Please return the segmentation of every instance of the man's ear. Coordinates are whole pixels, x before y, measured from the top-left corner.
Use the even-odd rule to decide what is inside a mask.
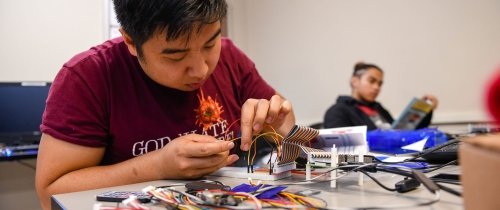
[[[132,39],[123,29],[124,28],[120,28],[119,31],[121,33],[125,43],[126,44],[128,49],[131,54],[137,57],[137,49]]]
[[[360,81],[360,77],[354,76],[352,77],[351,78],[351,88],[354,88],[358,86]]]

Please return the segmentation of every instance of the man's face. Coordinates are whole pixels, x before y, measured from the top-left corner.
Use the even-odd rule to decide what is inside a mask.
[[[379,93],[380,93],[383,82],[383,73],[377,69],[373,68],[368,68],[361,76],[357,76],[353,77],[352,83],[353,87],[353,97],[359,100],[370,102],[374,102]]]
[[[214,70],[219,60],[221,48],[220,22],[218,21],[212,24],[204,25],[199,31],[196,26],[190,35],[189,39],[186,43],[186,36],[182,36],[176,40],[166,41],[165,36],[165,32],[157,33],[154,35],[142,45],[142,57],[138,60],[144,71],[151,79],[160,84],[167,87],[184,91],[192,91],[198,89],[207,80]],[[137,56],[137,52],[134,46],[127,43],[130,51],[133,55]]]

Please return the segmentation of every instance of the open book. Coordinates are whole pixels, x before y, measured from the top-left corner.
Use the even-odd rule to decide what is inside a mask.
[[[416,129],[419,124],[423,119],[428,114],[432,111],[432,107],[431,104],[430,104],[425,101],[421,99],[413,98],[407,106],[402,112],[398,118],[394,121],[391,127],[394,129],[400,129],[411,130]]]

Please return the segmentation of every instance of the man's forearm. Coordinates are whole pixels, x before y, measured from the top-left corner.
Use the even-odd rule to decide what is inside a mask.
[[[136,183],[167,178],[171,178],[169,175],[173,178],[174,174],[161,174],[159,168],[154,164],[158,161],[151,161],[152,158],[157,158],[158,154],[159,151],[154,151],[142,156],[137,157],[117,164],[105,166],[94,166],[73,171],[65,174],[43,188],[44,189],[37,189],[44,192],[39,192],[44,208],[49,209],[50,195],[79,191],[101,188]],[[163,166],[168,165],[172,161],[165,161]]]

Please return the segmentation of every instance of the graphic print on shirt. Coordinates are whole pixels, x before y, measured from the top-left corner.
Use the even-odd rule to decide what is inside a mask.
[[[381,114],[374,109],[368,106],[362,105],[358,105],[358,108],[367,115],[377,128],[384,129],[390,129],[391,127],[390,123],[384,118],[383,118]]]
[[[222,113],[224,112],[223,107],[218,101],[210,96],[205,97],[203,90],[200,87],[200,91],[197,95],[199,103],[198,108],[193,110],[195,115],[196,121],[192,123],[202,128],[200,129],[195,129],[176,134],[177,137],[165,136],[154,139],[136,141],[132,146],[132,156],[138,156],[160,149],[176,138],[179,137],[191,134],[207,135],[212,136],[219,140],[227,141],[235,138],[234,126],[232,130],[231,128],[234,122],[228,123],[227,119],[223,119]]]
[[[198,109],[195,109],[196,115],[196,122],[194,122],[200,126],[203,126],[203,131],[205,131],[215,123],[222,122],[223,120],[221,116],[221,115],[224,111],[222,106],[215,100],[210,96],[206,97],[205,99],[203,91],[200,87],[200,92],[198,95],[199,105]]]

